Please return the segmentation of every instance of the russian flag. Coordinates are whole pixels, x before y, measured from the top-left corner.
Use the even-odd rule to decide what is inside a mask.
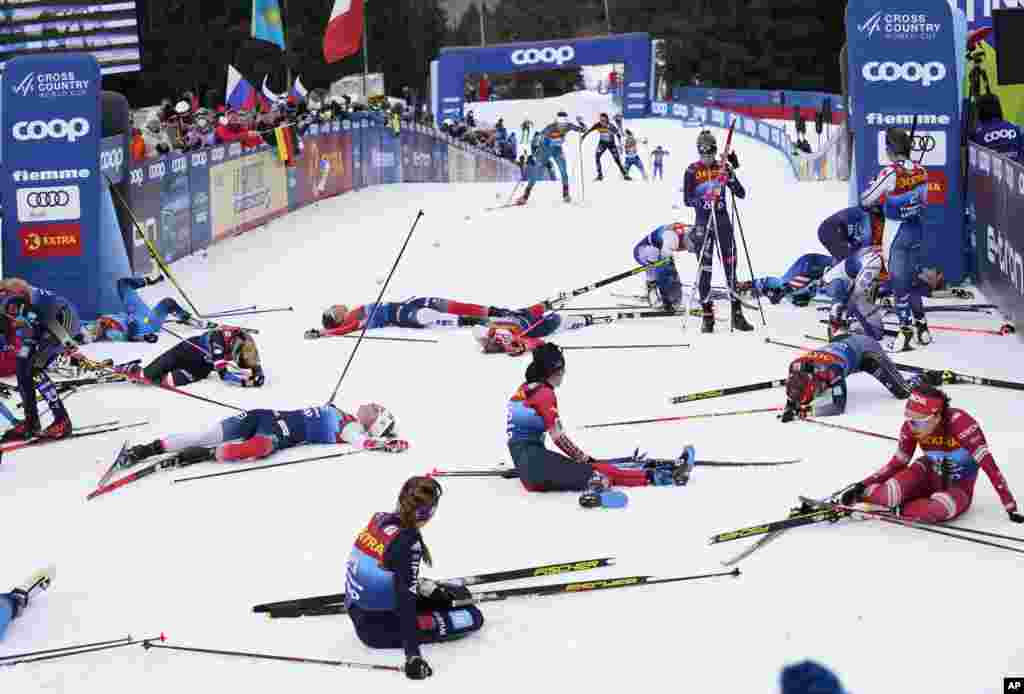
[[[301,76],[297,76],[290,92],[289,93],[289,100],[297,104],[305,102],[307,97],[308,91],[301,82]]]
[[[225,103],[235,110],[254,110],[258,104],[258,92],[241,74],[234,66],[228,65],[228,72]]]
[[[363,0],[334,0],[334,6],[324,36],[324,55],[326,63],[334,63],[358,52],[361,45],[364,13]]]

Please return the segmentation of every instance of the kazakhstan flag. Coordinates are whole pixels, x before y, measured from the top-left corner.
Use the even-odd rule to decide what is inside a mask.
[[[284,51],[285,45],[283,26],[280,8],[277,0],[253,0],[252,37],[261,40],[276,44]]]

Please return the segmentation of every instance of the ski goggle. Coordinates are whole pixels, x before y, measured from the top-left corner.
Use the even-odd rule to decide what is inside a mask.
[[[698,145],[698,152],[702,155],[715,155],[717,152],[717,145],[709,143],[702,143]]]
[[[913,417],[908,417],[906,421],[911,430],[915,434],[924,434],[929,432],[937,425],[939,415],[935,414],[930,416],[923,416],[917,415]]]
[[[417,522],[426,522],[432,518],[436,511],[443,491],[439,483],[433,477],[428,477],[429,482],[432,484],[433,492],[433,500],[430,504],[417,507],[415,514],[415,518]]]

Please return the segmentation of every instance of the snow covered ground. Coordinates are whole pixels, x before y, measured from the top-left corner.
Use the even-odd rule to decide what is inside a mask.
[[[412,448],[402,456],[369,453],[277,470],[171,485],[172,473],[158,474],[91,502],[84,499],[123,441],[146,442],[160,434],[206,427],[233,412],[166,392],[113,384],[68,398],[74,423],[149,420],[144,428],[10,453],[0,466],[3,583],[13,584],[39,566],[56,561],[60,573],[52,589],[11,626],[0,654],[163,631],[174,644],[395,664],[402,655],[363,648],[345,616],[269,622],[249,610],[257,602],[341,591],[352,538],[373,512],[391,508],[402,481],[435,468],[488,467],[508,460],[504,439],[506,397],[522,382],[525,359],[480,355],[466,330],[437,333],[440,344],[364,342],[336,402],[349,409],[371,399],[392,407]],[[808,656],[828,664],[857,694],[1000,692],[1003,675],[1024,673],[1018,591],[1021,556],[869,521],[794,530],[744,563],[741,578],[486,605],[483,631],[457,644],[424,647],[435,677],[417,685],[397,675],[129,648],[0,672],[3,692],[206,692],[449,691],[604,691],[776,692],[779,668]],[[326,402],[355,340],[302,340],[327,304],[372,301],[418,210],[425,212],[384,298],[432,295],[517,307],[631,267],[633,244],[656,225],[693,216],[672,207],[682,170],[693,157],[695,132],[670,121],[633,121],[629,127],[672,152],[665,183],[592,182],[592,142],[587,142],[584,201],[562,204],[557,183],[540,183],[527,208],[481,212],[509,195],[510,184],[398,185],[370,189],[320,203],[175,264],[174,273],[206,312],[246,304],[295,306],[295,312],[250,317],[238,322],[256,329],[269,380],[264,389],[235,390],[211,379],[190,390],[243,407],[299,408]],[[513,480],[447,480],[439,513],[425,532],[437,565],[426,574],[439,577],[605,555],[617,556],[617,567],[578,577],[711,572],[746,543],[707,547],[710,534],[785,516],[798,494],[825,495],[885,464],[894,448],[889,442],[799,422],[782,425],[769,413],[575,432],[575,440],[593,456],[625,456],[638,446],[656,456],[674,456],[689,441],[705,459],[804,459],[799,465],[765,470],[698,469],[688,487],[631,489],[625,510],[583,511],[572,494],[528,494]],[[813,309],[765,305],[768,326],[747,334],[682,332],[679,319],[657,319],[590,328],[558,339],[564,345],[688,342],[691,348],[571,351],[559,405],[567,426],[780,405],[780,390],[672,407],[672,395],[781,377],[796,352],[763,343],[767,335],[802,343],[803,332],[823,333]],[[756,271],[778,275],[801,253],[817,250],[817,223],[846,202],[845,184],[788,182],[780,155],[739,137],[740,176],[750,191],[740,210]],[[900,361],[1020,381],[1022,346],[1016,339],[935,331],[935,344]],[[1018,396],[1008,391],[955,385],[952,400],[977,416],[1012,489],[1024,497]],[[896,434],[904,407],[868,376],[852,377],[849,412],[836,422]],[[984,476],[963,525],[1016,534]],[[149,358],[172,346],[166,337],[157,345],[93,345],[88,351],[97,356]],[[998,328],[997,317],[949,313],[932,323]],[[525,116],[518,102],[487,104],[516,126]],[[562,105],[529,102],[528,115],[540,125]],[[321,447],[284,451],[273,463],[332,451]],[[577,298],[577,307],[616,304],[606,292]],[[588,100],[568,109],[587,118],[609,106]],[[677,260],[684,282],[692,281],[695,263],[685,254]],[[145,291],[153,302],[172,289],[167,283]],[[388,329],[378,334],[426,336],[411,330]],[[190,469],[190,475],[218,470],[207,463]],[[638,278],[612,288],[639,291]]]

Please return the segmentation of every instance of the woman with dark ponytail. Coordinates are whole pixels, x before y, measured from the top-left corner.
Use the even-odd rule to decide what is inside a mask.
[[[432,567],[432,559],[420,531],[432,518],[442,494],[441,486],[430,477],[412,477],[402,486],[394,512],[375,513],[366,528],[359,533],[347,564],[346,589],[346,605],[359,639],[370,648],[404,648],[406,657],[405,672],[410,679],[422,680],[432,675],[432,669],[420,653],[420,644],[455,640],[479,629],[485,620],[478,608],[472,604],[456,607],[454,602],[470,600],[473,596],[463,585],[431,581],[419,576],[421,561]]]
[[[533,360],[526,370],[525,381],[514,393],[507,404],[507,423],[508,447],[522,483],[528,491],[603,491],[612,486],[685,485],[694,461],[693,447],[688,445],[679,459],[644,462],[637,455],[600,462],[578,448],[566,434],[559,415],[555,390],[563,381],[565,374],[565,359],[562,351],[556,344],[548,342],[533,350]],[[548,450],[543,444],[546,433],[563,453]]]
[[[900,431],[898,450],[886,466],[861,482],[853,485],[842,492],[841,501],[847,504],[862,500],[888,508],[896,508],[903,518],[936,523],[950,520],[960,515],[970,507],[980,467],[988,476],[1012,522],[1024,523],[1024,516],[1017,512],[1017,504],[989,449],[985,436],[976,420],[966,412],[949,406],[949,397],[937,387],[923,384],[914,388],[907,402],[904,422]],[[919,444],[924,454],[910,462]]]

